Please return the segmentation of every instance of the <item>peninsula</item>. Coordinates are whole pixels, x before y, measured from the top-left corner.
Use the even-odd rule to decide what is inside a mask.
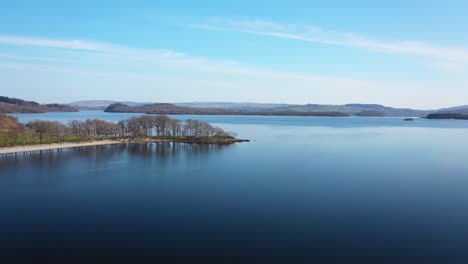
[[[199,144],[230,144],[250,141],[243,139],[237,139],[233,133],[224,131],[223,129],[202,121],[189,119],[184,122],[164,115],[152,116],[139,116],[113,123],[97,119],[83,121],[73,120],[66,124],[58,122],[35,120],[22,125],[16,118],[0,114],[0,154],[9,154],[13,153],[90,146],[129,143],[150,143],[165,142]]]

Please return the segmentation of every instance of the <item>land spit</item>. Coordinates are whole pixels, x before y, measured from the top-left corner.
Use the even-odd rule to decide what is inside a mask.
[[[133,139],[126,139],[104,140],[86,142],[74,143],[60,143],[46,144],[32,145],[8,147],[0,148],[0,156],[12,155],[20,153],[30,153],[44,151],[48,151],[59,150],[69,148],[88,147],[95,146],[108,145],[132,143],[152,143],[169,142],[178,143],[201,144],[231,144],[239,142],[249,142],[249,140],[232,138],[230,137],[183,137],[179,138],[155,138]]]

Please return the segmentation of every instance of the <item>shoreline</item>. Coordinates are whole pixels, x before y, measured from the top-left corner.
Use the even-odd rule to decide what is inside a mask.
[[[23,153],[41,151],[56,150],[69,148],[86,147],[105,145],[121,144],[126,143],[121,141],[115,140],[104,140],[102,141],[96,141],[77,143],[60,143],[46,144],[32,145],[20,146],[8,147],[0,148],[0,155],[5,155]]]
[[[121,140],[109,140],[94,141],[78,143],[56,143],[48,144],[32,145],[20,146],[6,147],[0,148],[0,156],[11,155],[22,153],[34,152],[41,151],[48,151],[65,149],[70,148],[87,147],[107,145],[125,144],[132,143],[156,143],[169,142],[176,143],[199,144],[214,144],[221,145],[237,143],[242,142],[250,142],[250,140],[231,138],[233,139],[218,139],[214,138],[210,139],[204,138],[183,138],[179,139],[161,138],[156,139],[154,138],[147,138],[145,139],[141,139],[131,140],[127,139]]]

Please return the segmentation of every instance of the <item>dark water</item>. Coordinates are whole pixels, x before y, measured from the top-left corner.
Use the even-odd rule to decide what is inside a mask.
[[[218,263],[270,263],[274,262],[285,263],[468,263],[468,122],[419,120],[408,122],[393,118],[227,117],[209,117],[197,117],[212,122],[255,141],[227,146],[176,144],[145,144],[91,147],[37,155],[0,158],[0,256],[67,261],[100,258],[101,262],[118,261],[137,263],[150,260],[154,263],[211,261]],[[40,118],[63,121],[83,113],[58,116],[45,115]],[[123,116],[112,114],[108,120],[120,120]],[[23,122],[35,117],[24,115],[19,117]],[[91,116],[108,114],[90,112]]]

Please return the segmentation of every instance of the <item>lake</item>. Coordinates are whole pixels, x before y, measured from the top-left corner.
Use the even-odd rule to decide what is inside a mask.
[[[210,122],[253,142],[225,146],[160,143],[119,145],[69,149],[59,152],[0,158],[0,257],[9,257],[57,260],[74,260],[92,256],[105,262],[115,260],[137,263],[145,260],[193,263],[203,260],[219,263],[303,263],[358,262],[389,263],[468,263],[468,121],[417,119],[413,122],[404,122],[401,118],[214,116],[174,116],[181,119],[193,118]],[[87,111],[77,113],[17,114],[21,122],[37,119],[65,121],[73,119],[98,118],[116,122],[134,115]]]

